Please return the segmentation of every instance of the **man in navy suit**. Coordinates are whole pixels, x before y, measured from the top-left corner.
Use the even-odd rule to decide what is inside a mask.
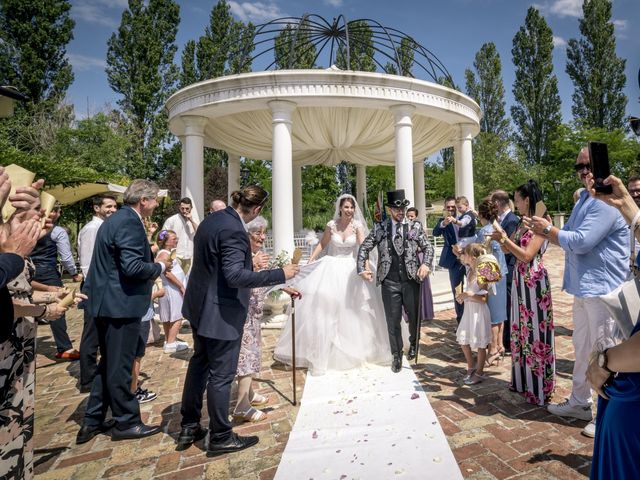
[[[171,263],[154,263],[142,219],[151,215],[157,206],[158,185],[147,180],[134,180],[125,192],[123,198],[125,206],[105,220],[97,232],[93,254],[84,288],[87,297],[87,315],[95,320],[98,333],[101,357],[93,383],[82,426],[75,443],[85,443],[95,436],[114,427],[111,434],[113,440],[133,439],[160,433],[160,426],[147,426],[141,422],[138,399],[130,390],[132,370],[140,334],[141,319],[148,309],[154,280],[163,272],[170,269]],[[113,420],[105,423],[105,417],[109,407],[112,412]]]
[[[511,211],[509,197],[508,193],[502,190],[497,190],[491,193],[492,200],[496,203],[499,213],[498,220],[502,229],[504,230],[508,237],[512,237],[521,219]],[[510,329],[511,309],[511,291],[514,268],[517,260],[513,254],[505,252],[505,259],[508,267],[507,280],[507,319],[504,324],[503,333],[503,345],[506,352],[510,352],[510,337],[511,333]]]
[[[465,275],[465,268],[454,253],[452,247],[457,243],[458,239],[456,220],[456,201],[455,197],[446,197],[444,207],[447,215],[439,220],[433,230],[433,236],[444,236],[444,244],[439,261],[439,266],[448,269],[452,292],[455,299],[455,288],[463,282]],[[459,323],[462,317],[464,309],[464,305],[454,301],[457,322]]]
[[[232,193],[233,206],[208,215],[199,226],[194,239],[194,257],[189,281],[184,298],[182,313],[191,324],[194,341],[194,354],[190,360],[184,386],[182,401],[182,428],[178,438],[178,449],[184,449],[192,442],[204,438],[207,432],[200,424],[203,395],[207,390],[207,405],[210,421],[209,455],[238,451],[258,443],[258,436],[241,437],[235,434],[229,421],[229,404],[231,384],[236,374],[243,330],[247,315],[250,289],[255,287],[277,285],[294,276],[298,270],[297,265],[288,265],[280,269],[253,272],[251,248],[245,225],[259,215],[268,198],[268,193],[258,186],[249,186]]]

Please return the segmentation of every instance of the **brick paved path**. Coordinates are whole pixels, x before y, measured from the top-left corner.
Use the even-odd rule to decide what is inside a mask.
[[[76,446],[74,441],[88,396],[77,391],[78,363],[53,361],[55,350],[49,327],[41,326],[38,333],[37,387],[35,439],[38,479],[57,479],[125,478],[129,480],[153,478],[170,479],[272,479],[298,410],[289,403],[292,393],[291,372],[272,364],[271,355],[278,332],[265,331],[263,361],[259,392],[270,397],[269,421],[237,427],[239,434],[256,434],[261,438],[257,447],[236,454],[207,459],[201,443],[183,452],[175,452],[174,440],[179,430],[179,408],[188,355],[164,355],[160,346],[149,347],[142,365],[144,386],[158,393],[158,399],[140,406],[144,421],[153,424],[162,423],[165,433],[137,441],[112,442],[107,436],[99,436],[84,445]],[[579,433],[586,422],[566,420],[548,415],[545,409],[526,404],[520,395],[508,391],[509,361],[487,370],[491,378],[475,387],[461,386],[460,382],[465,364],[463,356],[455,340],[455,321],[452,311],[445,311],[423,329],[420,362],[415,368],[438,416],[464,476],[468,478],[498,478],[561,479],[582,478],[588,474],[593,441]],[[563,263],[563,253],[558,247],[551,247],[545,257],[551,276],[555,314],[558,381],[555,400],[563,399],[570,391],[573,360],[571,341],[571,297],[559,292]],[[75,311],[68,318],[70,336],[77,348],[83,319]],[[303,390],[305,373],[302,369],[297,373],[298,397]],[[189,331],[183,331],[180,338],[190,341]]]

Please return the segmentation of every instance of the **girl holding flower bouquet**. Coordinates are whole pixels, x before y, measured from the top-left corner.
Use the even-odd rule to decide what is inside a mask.
[[[463,380],[464,385],[473,385],[484,381],[483,371],[486,357],[486,348],[491,340],[490,312],[487,303],[487,294],[486,285],[480,282],[477,270],[479,257],[486,255],[484,247],[477,243],[471,243],[465,247],[460,257],[460,261],[467,267],[467,291],[456,294],[456,301],[464,304],[464,311],[456,333],[457,341],[461,346],[467,362],[467,373]],[[472,349],[477,349],[477,361],[474,369]]]
[[[503,231],[497,231],[492,234],[492,238],[499,241],[504,251],[513,254],[517,260],[513,276],[511,314],[511,334],[512,374],[510,390],[523,393],[528,403],[543,405],[551,396],[555,387],[555,355],[553,315],[550,284],[548,274],[542,259],[547,243],[544,236],[535,234],[521,222],[510,240]],[[521,215],[531,217],[535,214],[535,204],[543,198],[538,185],[533,179],[517,188],[514,197],[514,202]]]
[[[498,362],[503,358],[505,350],[502,344],[503,332],[503,325],[507,318],[507,266],[505,255],[502,251],[498,242],[490,238],[494,230],[493,222],[498,219],[498,207],[488,196],[478,205],[478,216],[482,227],[479,231],[475,241],[484,244],[487,251],[496,258],[501,272],[500,279],[492,283],[488,298],[488,303],[491,319],[492,338],[486,361],[488,367]]]

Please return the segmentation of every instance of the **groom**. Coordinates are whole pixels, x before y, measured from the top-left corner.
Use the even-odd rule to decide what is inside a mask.
[[[429,266],[433,262],[434,248],[427,239],[422,226],[418,221],[406,221],[405,216],[406,207],[410,204],[405,198],[404,190],[387,191],[387,203],[390,208],[391,217],[379,223],[374,224],[374,228],[364,240],[359,249],[357,261],[357,270],[364,280],[372,281],[372,273],[366,267],[370,252],[377,246],[378,250],[377,285],[381,285],[382,295],[389,337],[391,352],[393,356],[392,371],[397,373],[401,370],[403,347],[401,332],[402,309],[404,308],[409,319],[410,339],[410,347],[406,357],[410,360],[416,357],[417,349],[417,328],[420,290],[420,283],[429,273]],[[424,253],[422,265],[418,259],[418,249]]]

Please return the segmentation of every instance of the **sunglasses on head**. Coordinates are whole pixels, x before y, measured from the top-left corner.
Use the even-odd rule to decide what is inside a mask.
[[[405,199],[406,200],[396,200],[388,205],[391,207],[396,208],[401,208],[406,207],[408,206],[410,202],[409,201]]]
[[[590,164],[577,163],[573,165],[576,172],[582,171],[584,169],[591,170]]]

